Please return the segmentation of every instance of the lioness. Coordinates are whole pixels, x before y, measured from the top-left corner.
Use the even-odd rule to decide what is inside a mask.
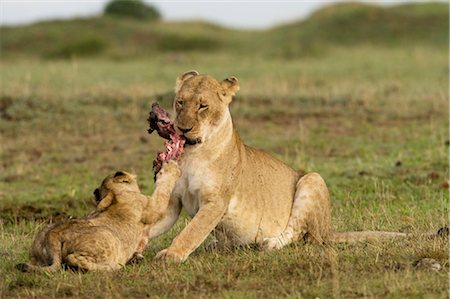
[[[19,269],[26,272],[35,271],[57,271],[63,264],[82,270],[96,271],[94,270],[109,271],[119,269],[130,260],[142,241],[142,235],[145,227],[157,222],[163,215],[168,204],[170,195],[177,179],[180,175],[180,170],[176,162],[170,161],[164,164],[157,178],[156,189],[152,196],[145,196],[140,192],[135,175],[120,171],[105,178],[99,188],[93,191],[98,204],[96,210],[84,219],[73,219],[48,226],[39,233],[33,243],[30,252],[30,263],[16,265]]]
[[[206,238],[213,231],[219,243],[229,242],[238,245],[253,243],[261,244],[263,248],[268,250],[281,248],[307,235],[312,239],[321,242],[332,240],[343,241],[351,239],[365,239],[375,237],[387,237],[406,236],[401,233],[377,232],[351,232],[342,234],[332,233],[331,226],[329,192],[323,178],[318,173],[310,173],[301,177],[298,173],[282,162],[261,151],[245,145],[234,127],[229,108],[232,98],[239,89],[238,80],[233,76],[220,82],[208,75],[201,75],[196,71],[191,71],[177,77],[175,89],[176,95],[173,106],[176,116],[174,122],[176,129],[185,139],[184,157],[180,160],[182,173],[172,193],[168,208],[164,217],[149,229],[147,237],[152,238],[168,230],[177,221],[182,205],[192,219],[167,249],[160,251],[156,257],[184,261]]]

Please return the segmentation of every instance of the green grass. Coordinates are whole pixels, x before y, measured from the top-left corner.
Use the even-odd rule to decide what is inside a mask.
[[[40,54],[29,49],[29,54],[4,55],[1,62],[0,127],[0,298],[63,298],[177,297],[268,298],[279,297],[300,298],[331,297],[448,298],[448,244],[446,240],[429,240],[419,237],[420,233],[434,231],[448,223],[448,190],[440,186],[449,178],[448,159],[449,152],[448,51],[439,43],[421,43],[404,45],[355,43],[334,45],[318,55],[271,55],[288,47],[288,40],[262,50],[246,52],[251,47],[241,42],[252,37],[257,45],[260,36],[271,36],[277,29],[256,34],[235,31],[232,37],[238,44],[232,51],[223,42],[213,51],[194,50],[177,54],[161,51],[126,59],[129,48],[116,48],[122,59],[111,59],[109,47],[98,58],[60,60],[36,59]],[[325,179],[331,192],[333,227],[336,231],[373,229],[409,232],[417,236],[411,239],[374,243],[340,244],[329,248],[308,244],[295,244],[279,251],[267,253],[250,248],[222,251],[207,251],[203,245],[182,265],[153,262],[153,255],[167,246],[188,221],[184,215],[167,234],[151,241],[143,262],[113,273],[73,273],[66,270],[51,274],[26,274],[16,271],[14,265],[27,259],[27,252],[36,233],[49,221],[82,216],[92,209],[91,193],[105,176],[120,168],[137,173],[143,192],[150,194],[153,189],[152,159],[163,144],[160,138],[148,135],[146,119],[152,102],[157,99],[166,107],[170,106],[175,77],[190,68],[220,78],[234,75],[239,78],[241,89],[230,108],[239,132],[247,144],[263,149],[297,169],[319,172]],[[434,272],[414,269],[413,262],[424,257],[431,257],[440,262],[444,270]],[[223,29],[199,24],[190,28],[199,36],[216,36],[215,32]],[[182,35],[181,24],[160,24],[151,30]],[[109,36],[105,43],[114,44]],[[120,26],[114,34],[121,35]]]
[[[168,108],[175,76],[187,69],[196,68],[220,78],[233,74],[239,76],[242,90],[230,107],[238,128],[247,144],[265,149],[295,168],[321,172],[332,194],[333,226],[338,231],[369,229],[380,229],[418,233],[437,229],[447,223],[448,190],[439,187],[448,176],[448,113],[446,53],[427,48],[393,49],[356,48],[337,50],[321,59],[297,59],[285,64],[282,60],[243,56],[238,67],[231,66],[236,56],[191,54],[186,63],[170,62],[161,57],[117,63],[106,60],[85,60],[49,62],[35,61],[3,62],[3,82],[1,103],[2,165],[0,189],[2,218],[0,250],[3,260],[0,275],[5,278],[0,286],[2,297],[41,297],[194,296],[251,297],[295,296],[390,297],[445,297],[447,290],[448,251],[446,242],[417,239],[376,244],[338,245],[331,253],[319,246],[298,244],[274,253],[266,253],[248,249],[225,252],[207,252],[201,248],[183,265],[166,265],[151,261],[154,254],[166,246],[187,221],[183,218],[171,232],[152,242],[143,262],[112,274],[77,274],[64,272],[48,275],[15,272],[14,265],[25,260],[31,241],[45,219],[62,219],[68,215],[81,216],[89,212],[91,193],[103,177],[117,169],[131,170],[140,175],[140,183],[145,194],[153,191],[151,161],[162,143],[161,139],[146,134],[146,118],[151,104],[157,97]],[[433,257],[442,263],[445,269],[438,273],[414,270],[411,263],[422,257]]]

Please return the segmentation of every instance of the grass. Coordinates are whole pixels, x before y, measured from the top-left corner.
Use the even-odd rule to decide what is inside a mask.
[[[185,64],[165,61],[164,57],[119,63],[106,60],[84,60],[49,62],[33,61],[3,62],[2,114],[1,125],[2,137],[1,205],[2,217],[0,253],[3,257],[0,290],[3,297],[78,297],[175,296],[270,297],[277,296],[328,297],[333,295],[344,297],[417,296],[445,297],[447,290],[446,270],[437,273],[415,270],[411,263],[422,257],[433,257],[448,270],[448,251],[446,242],[418,239],[372,244],[338,245],[332,251],[312,245],[298,244],[272,254],[247,249],[224,252],[207,252],[201,248],[183,265],[166,265],[151,261],[154,254],[168,244],[187,221],[184,217],[169,233],[151,243],[144,262],[112,274],[81,274],[64,272],[48,275],[21,274],[13,269],[16,263],[25,260],[32,239],[45,220],[84,215],[89,210],[91,192],[104,176],[118,169],[131,170],[139,174],[143,192],[152,192],[151,162],[162,141],[146,134],[146,117],[153,99],[157,98],[168,108],[170,92],[177,74],[187,69],[196,68],[220,78],[232,73],[240,77],[242,91],[232,104],[231,110],[239,130],[248,144],[264,149],[296,168],[321,172],[328,184],[332,195],[333,225],[336,230],[380,229],[418,233],[437,229],[447,223],[448,190],[439,187],[448,175],[448,107],[446,70],[442,67],[447,61],[446,53],[427,49],[403,50],[365,48],[339,49],[322,59],[299,59],[286,64],[279,60],[270,60],[254,57],[236,67],[227,63],[236,57],[191,54]]]
[[[117,60],[104,53],[96,58],[58,60],[38,59],[32,55],[4,56],[1,62],[0,127],[1,136],[0,157],[0,298],[65,298],[177,297],[268,298],[279,297],[300,298],[331,297],[448,298],[448,244],[446,240],[426,240],[419,234],[436,230],[448,223],[448,190],[440,185],[449,178],[448,161],[449,147],[448,50],[428,43],[399,46],[356,43],[352,46],[336,45],[319,55],[271,55],[285,45],[246,54],[243,46],[232,51],[222,44],[214,51],[193,51],[178,53],[156,52],[152,55]],[[263,252],[250,248],[222,251],[207,251],[203,245],[182,265],[153,262],[153,256],[168,245],[189,220],[184,215],[167,234],[152,241],[143,261],[113,273],[73,273],[66,270],[51,274],[23,274],[14,269],[15,264],[27,260],[27,252],[36,233],[48,222],[85,215],[92,208],[91,193],[105,176],[120,168],[138,173],[142,191],[150,195],[153,189],[151,165],[156,152],[162,148],[162,139],[146,134],[148,112],[155,98],[169,108],[176,76],[190,68],[222,79],[232,74],[239,78],[241,90],[231,105],[231,111],[239,132],[247,144],[263,149],[295,168],[322,173],[331,191],[333,228],[337,231],[374,229],[409,232],[417,236],[411,239],[383,242],[333,245],[329,248],[308,244],[296,244],[276,252]],[[444,268],[438,272],[419,270],[413,267],[413,262],[424,257],[436,259]],[[233,38],[243,41],[253,34],[235,32]],[[161,28],[179,33],[176,23]],[[204,32],[223,29],[205,27]],[[200,24],[195,30],[203,32]]]

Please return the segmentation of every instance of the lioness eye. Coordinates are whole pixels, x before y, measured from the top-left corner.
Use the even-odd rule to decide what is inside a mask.
[[[179,107],[183,106],[183,100],[177,100],[177,102],[176,102],[178,106],[181,106]]]
[[[199,109],[200,110],[206,110],[208,107],[208,105],[200,104]]]

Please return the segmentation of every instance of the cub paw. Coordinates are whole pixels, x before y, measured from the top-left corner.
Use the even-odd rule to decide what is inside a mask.
[[[176,161],[172,160],[165,161],[161,169],[158,173],[156,178],[159,179],[163,176],[170,175],[178,178],[181,174],[181,170]]]
[[[127,265],[132,264],[138,264],[142,259],[143,261],[144,257],[141,252],[135,252],[132,257],[128,260]]]
[[[24,263],[20,263],[16,265],[15,264],[15,268],[20,271],[23,272],[30,272],[30,268],[28,264]]]

